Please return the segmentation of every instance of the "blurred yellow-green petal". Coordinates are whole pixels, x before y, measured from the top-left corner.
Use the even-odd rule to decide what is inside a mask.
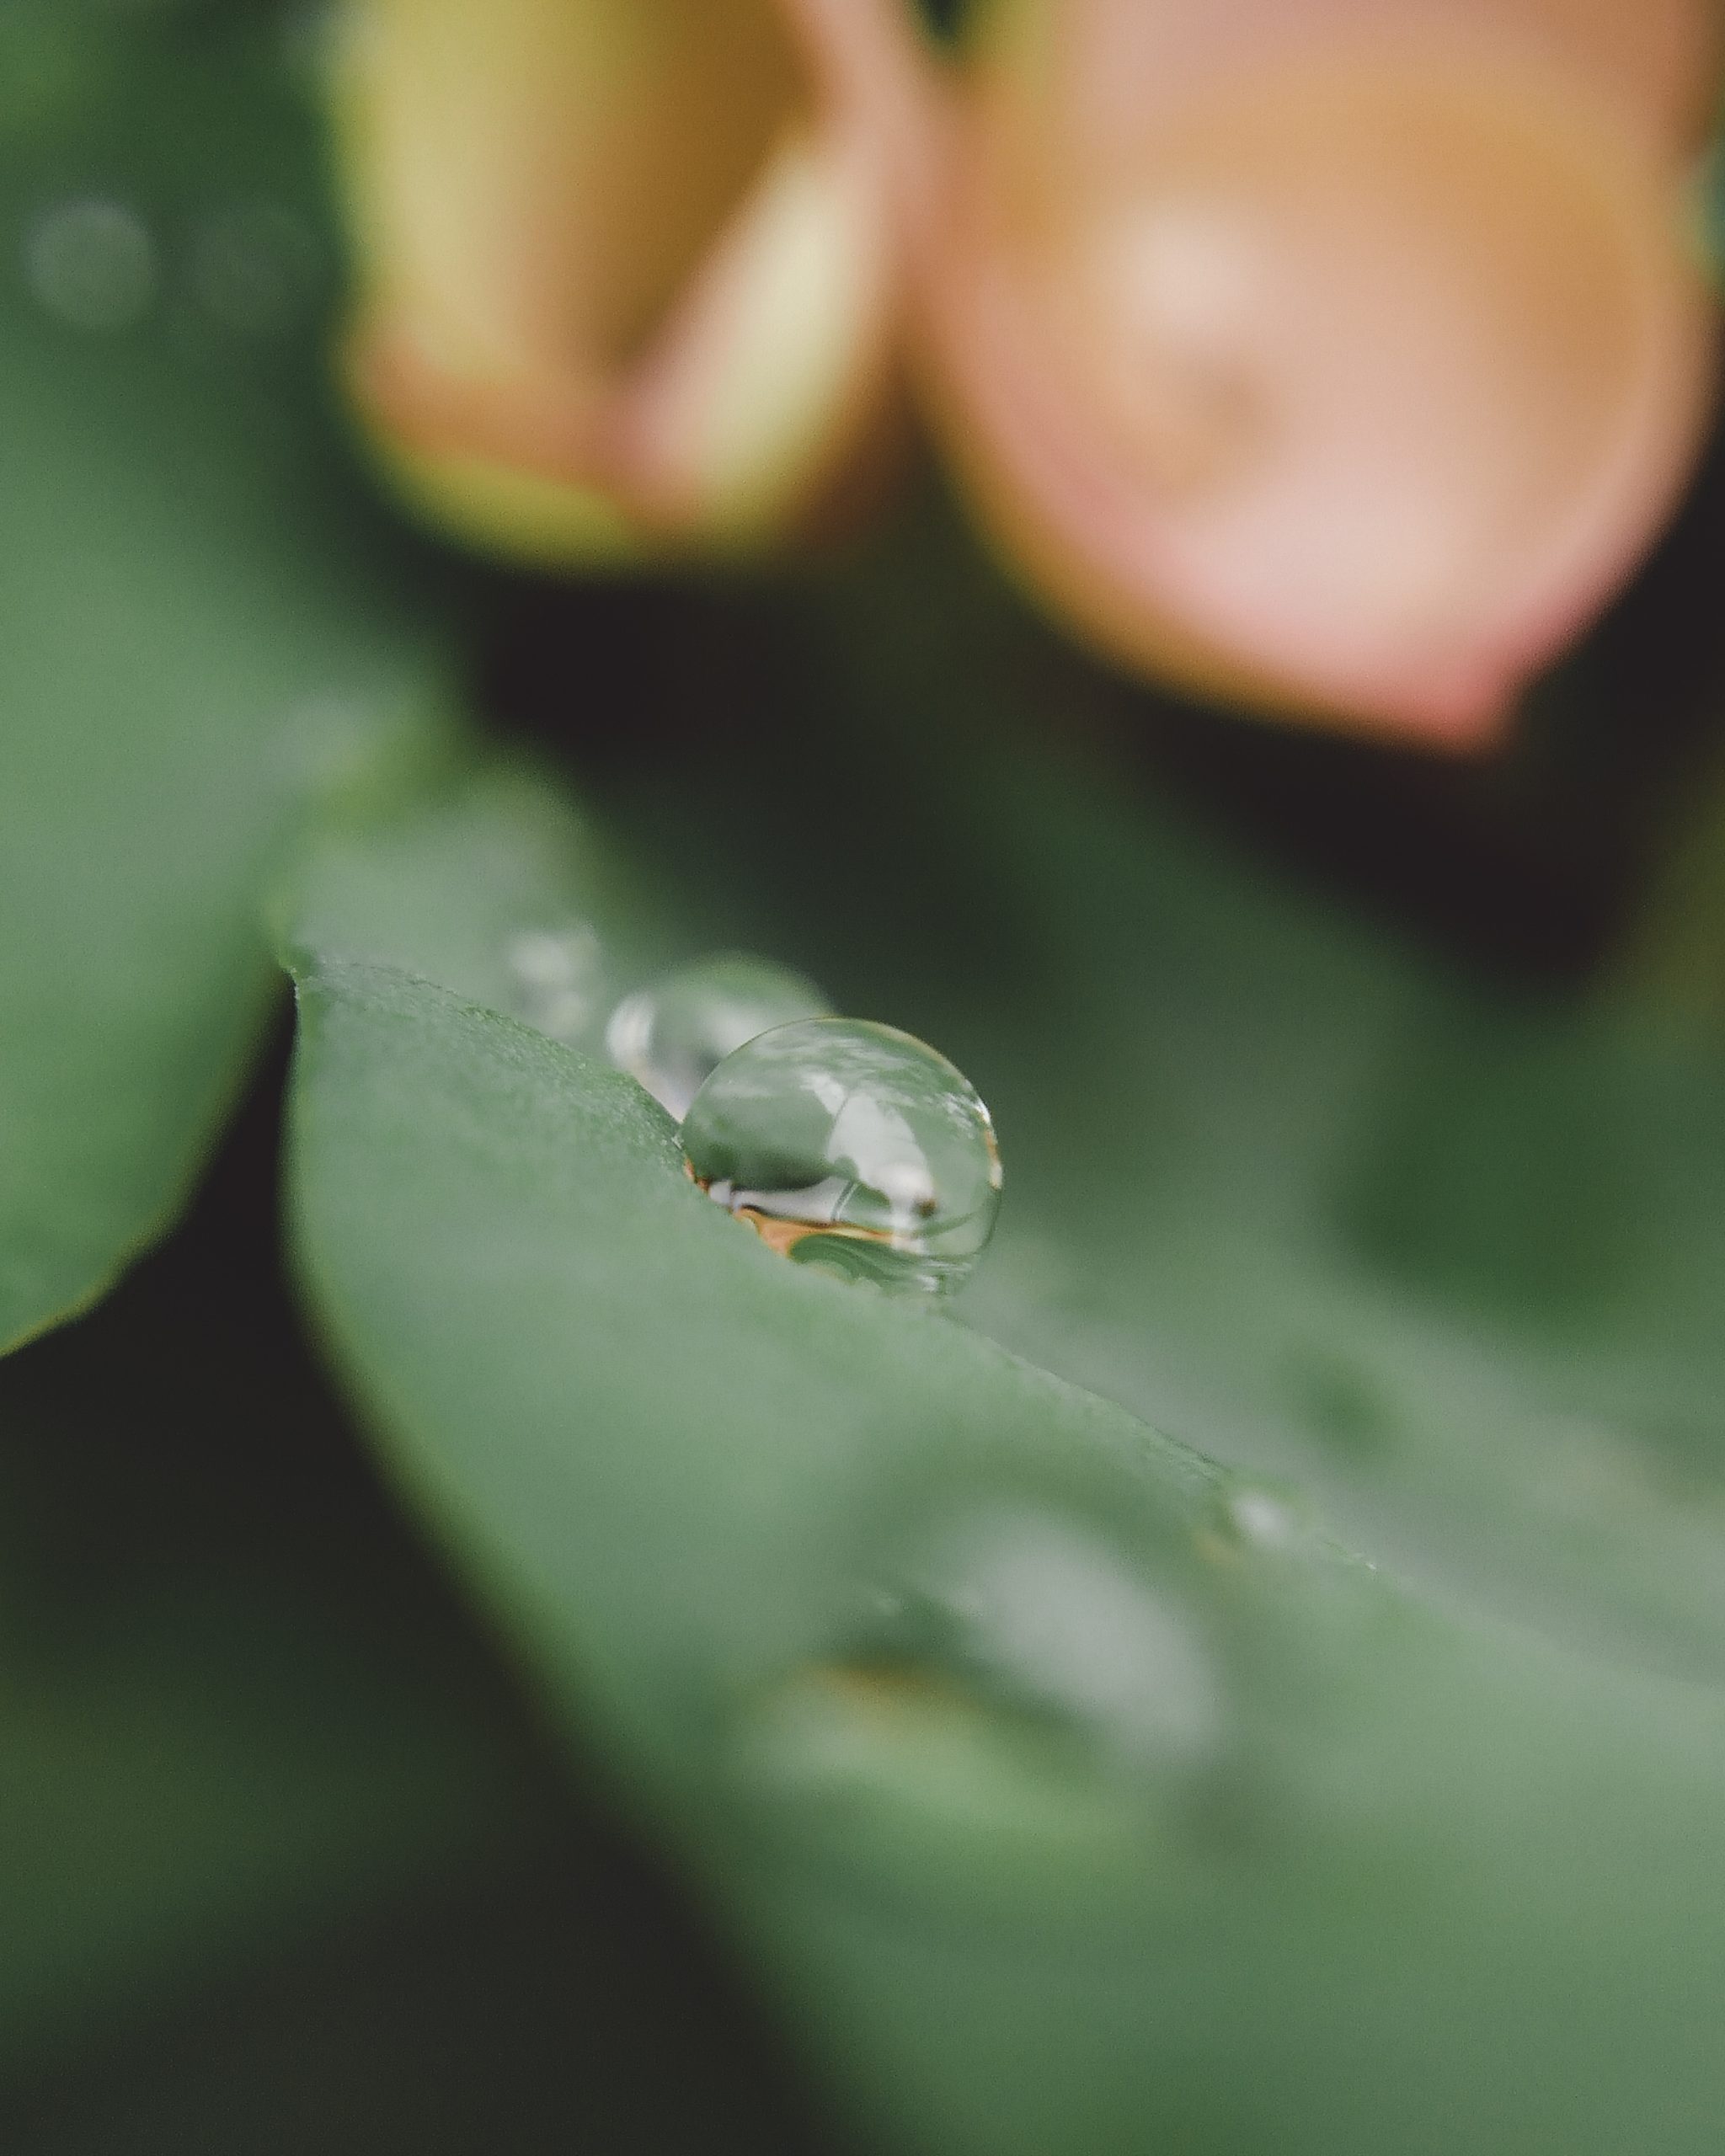
[[[678,553],[748,554],[794,532],[877,444],[891,387],[895,275],[875,140],[849,99],[817,8],[793,0],[510,1],[479,10],[460,0],[355,0],[338,54],[338,128],[360,262],[360,297],[347,339],[345,373],[354,400],[399,492],[430,518],[474,544],[542,563],[600,566]]]

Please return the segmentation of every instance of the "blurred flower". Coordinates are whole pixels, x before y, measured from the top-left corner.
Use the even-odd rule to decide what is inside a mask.
[[[1709,94],[1710,19],[1692,0],[993,0],[955,67],[892,38],[883,0],[878,56],[893,125],[921,152],[902,157],[926,371],[937,427],[1003,551],[1074,624],[1110,653],[1213,691],[1458,747],[1489,739],[1524,681],[1610,593],[1666,515],[1691,460],[1710,399],[1712,325],[1683,241],[1683,181]]]
[[[824,0],[350,0],[337,59],[338,126],[356,223],[362,298],[347,342],[347,375],[354,397],[405,493],[462,535],[525,558],[569,563],[627,560],[672,549],[748,551],[813,514],[879,424],[889,370],[895,293],[879,145],[848,98]]]

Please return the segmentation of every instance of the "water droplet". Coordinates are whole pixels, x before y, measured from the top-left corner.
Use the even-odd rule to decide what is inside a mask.
[[[1242,1477],[1225,1480],[1216,1497],[1212,1524],[1200,1532],[1199,1543],[1210,1555],[1236,1555],[1247,1549],[1273,1554],[1291,1553],[1311,1546],[1316,1539],[1313,1524],[1306,1507],[1295,1492]]]
[[[684,967],[623,999],[611,1015],[605,1038],[611,1060],[633,1076],[674,1118],[681,1118],[708,1077],[725,1058],[762,1033],[792,1022],[827,1014],[830,1007],[813,985],[799,974],[764,960],[728,953]]]
[[[1233,1492],[1226,1502],[1226,1515],[1243,1540],[1266,1546],[1284,1546],[1298,1538],[1298,1520],[1291,1508],[1275,1493],[1262,1487],[1248,1486]]]
[[[995,1225],[1001,1172],[988,1111],[966,1079],[931,1047],[895,1029],[873,1022],[823,1017],[782,1026],[757,1036],[718,1065],[691,1103],[683,1127],[683,1149],[692,1179],[783,1254],[905,1294],[935,1296],[954,1292],[971,1272]]]
[[[1218,1776],[1234,1731],[1213,1646],[1183,1600],[1153,1585],[1124,1550],[1085,1524],[1028,1504],[1007,1502],[950,1519],[900,1567],[849,1651],[792,1673],[764,1699],[746,1726],[742,1758],[758,1792],[775,1801],[780,1818],[845,1863],[860,1860],[897,1876],[927,1866],[938,1886],[995,1906],[1039,1897],[1065,1907],[1086,1879],[1111,1898],[1146,1875],[1146,1858]]]
[[[983,1686],[1076,1727],[1120,1758],[1144,1763],[1202,1759],[1214,1749],[1223,1731],[1220,1697],[1210,1651],[1179,1604],[1156,1593],[1115,1550],[1081,1527],[1040,1511],[1005,1508],[971,1518],[942,1538],[918,1571],[932,1607],[953,1620],[946,1658]]]
[[[569,1043],[583,1038],[595,1022],[602,1003],[605,983],[602,951],[595,931],[585,921],[571,921],[554,926],[523,930],[510,939],[504,956],[516,987],[515,1015],[553,1038]]]
[[[191,245],[190,274],[194,292],[205,313],[222,328],[245,337],[261,339],[281,335],[303,317],[315,293],[321,270],[317,239],[305,220],[286,207],[264,200],[230,204],[208,215],[195,232]]]
[[[65,201],[40,214],[30,227],[24,243],[24,270],[31,290],[41,305],[59,319],[81,329],[112,334],[136,325],[151,308],[157,286],[156,248],[142,218],[123,203],[98,197]]]

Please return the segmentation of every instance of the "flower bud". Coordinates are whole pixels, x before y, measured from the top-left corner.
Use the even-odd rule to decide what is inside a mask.
[[[1654,0],[1636,11],[1582,0],[999,0],[950,84],[925,62],[921,92],[933,148],[909,205],[927,376],[939,429],[1002,550],[1081,632],[1120,659],[1225,696],[1461,748],[1490,739],[1524,683],[1608,595],[1646,548],[1690,467],[1710,401],[1713,324],[1683,238],[1683,178],[1703,100],[1705,23],[1688,0]]]
[[[360,298],[346,340],[345,373],[355,401],[402,490],[434,519],[468,539],[527,559],[591,565],[686,552],[748,552],[804,519],[878,433],[889,376],[895,279],[877,146],[854,108],[811,0],[350,0],[337,60],[337,125],[355,222]]]

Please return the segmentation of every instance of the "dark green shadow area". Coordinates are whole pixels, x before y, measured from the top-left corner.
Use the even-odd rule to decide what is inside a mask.
[[[0,2141],[11,2156],[323,2151],[541,2149],[566,2133],[592,2150],[815,2149],[799,2098],[678,1893],[610,1825],[605,1796],[582,1794],[547,1754],[511,1677],[387,1498],[296,1331],[278,1282],[272,1216],[277,1071],[249,1105],[185,1226],[95,1314],[0,1365]]]
[[[573,1817],[565,1827],[436,1881],[410,1899],[356,1913],[267,1962],[143,2016],[123,2036],[0,2098],[9,2156],[530,2156],[569,2147],[588,2156],[681,2156],[692,2148],[749,2156],[836,2156],[842,2145],[814,2123],[702,1940],[659,1883],[595,1821]]]

